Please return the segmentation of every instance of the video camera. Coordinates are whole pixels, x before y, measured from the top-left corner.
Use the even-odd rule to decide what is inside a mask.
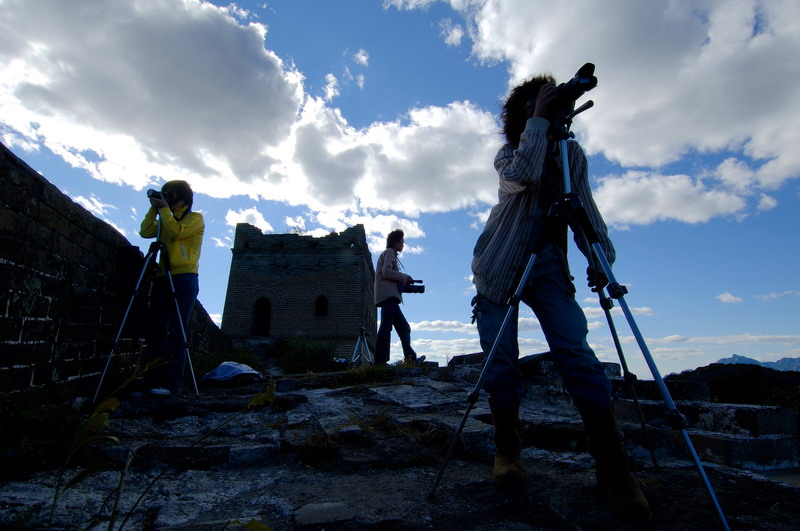
[[[413,283],[411,284],[400,284],[399,289],[401,293],[425,293],[425,285],[416,286],[412,284],[415,283],[421,283],[425,282],[422,280],[414,280]]]
[[[173,202],[174,198],[173,194],[168,191],[162,191],[151,189],[146,191],[147,198],[152,199],[157,199],[161,198],[169,203]]]

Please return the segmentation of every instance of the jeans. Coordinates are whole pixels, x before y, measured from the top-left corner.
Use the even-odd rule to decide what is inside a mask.
[[[172,278],[181,319],[177,319],[175,303],[171,295],[168,277],[157,277],[152,292],[150,306],[150,315],[146,339],[146,347],[143,358],[145,364],[160,358],[158,362],[145,372],[145,380],[150,388],[166,388],[176,395],[180,392],[188,346],[184,344],[180,326],[181,321],[188,340],[188,325],[191,312],[199,291],[199,279],[198,274],[174,274]]]
[[[588,344],[586,339],[588,332],[587,321],[574,296],[574,287],[562,270],[551,272],[531,279],[523,292],[522,301],[533,310],[539,321],[566,389],[571,395],[576,405],[601,408],[610,406],[611,386],[601,364]],[[519,355],[517,336],[518,326],[516,313],[511,318],[490,365],[486,370],[485,385],[490,401],[502,407],[510,407],[517,404],[524,393],[523,378],[517,366]],[[509,305],[495,303],[484,297],[478,296],[473,309],[483,351],[488,356],[508,311]]]
[[[381,307],[381,323],[377,335],[375,358],[375,364],[384,364],[389,361],[390,353],[390,347],[391,331],[393,326],[400,339],[406,361],[412,361],[416,360],[416,353],[411,347],[411,329],[399,306],[400,302],[397,298],[392,297],[383,301]]]

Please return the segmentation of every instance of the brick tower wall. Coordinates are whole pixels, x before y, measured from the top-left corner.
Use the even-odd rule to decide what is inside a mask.
[[[309,339],[333,342],[337,347],[337,354],[347,358],[352,355],[361,326],[367,328],[369,347],[373,352],[377,318],[373,303],[374,271],[363,224],[319,238],[294,234],[265,234],[250,224],[237,225],[222,325],[222,330],[238,344],[251,346],[277,339],[287,339],[299,332]],[[271,303],[268,334],[255,334],[254,325],[257,300],[266,298]],[[324,297],[328,304],[327,315],[316,315],[317,297]]]

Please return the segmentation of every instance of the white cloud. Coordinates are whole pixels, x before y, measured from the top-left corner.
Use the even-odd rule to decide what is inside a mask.
[[[778,203],[776,199],[766,194],[761,194],[759,198],[758,205],[758,211],[767,211],[771,210],[776,207]]]
[[[216,237],[212,237],[212,240],[215,246],[215,247],[230,248],[233,246],[233,240],[229,237],[222,238]]]
[[[680,183],[675,175],[668,178],[672,185],[660,188],[656,206],[679,206],[690,188],[703,196],[690,203],[692,210],[710,208],[709,214],[659,211],[653,214],[636,203],[623,204],[620,223],[649,223],[658,219],[674,219],[692,223],[744,211],[747,197],[759,189],[771,190],[800,175],[800,128],[786,126],[800,116],[800,104],[795,88],[800,82],[800,69],[788,68],[800,53],[800,3],[789,1],[716,0],[679,2],[641,2],[634,0],[599,2],[588,0],[558,3],[524,0],[501,0],[477,3],[464,0],[449,0],[451,6],[462,13],[471,30],[474,57],[487,63],[510,62],[511,85],[536,72],[553,72],[561,82],[568,80],[585,61],[595,62],[599,84],[589,95],[598,105],[576,119],[575,128],[586,150],[627,166],[658,168],[687,154],[731,151],[736,153],[718,169],[718,184]],[[405,9],[428,7],[426,1],[398,0],[390,4]],[[576,12],[583,21],[603,21],[575,27]],[[755,208],[770,207],[757,195]]]
[[[497,146],[495,108],[488,111],[464,101],[412,109],[404,116],[355,130],[329,102],[336,97],[342,81],[331,75],[320,99],[305,93],[302,74],[264,46],[267,28],[237,6],[219,7],[196,0],[157,3],[142,0],[114,3],[5,0],[0,16],[0,107],[4,142],[29,150],[41,144],[99,179],[141,188],[166,177],[191,180],[195,191],[218,197],[245,195],[307,206],[313,211],[363,212],[390,211],[406,216],[494,204],[497,183],[486,176]],[[697,223],[721,216],[745,217],[753,209],[768,210],[777,204],[769,192],[800,173],[800,129],[784,126],[800,114],[800,101],[794,95],[800,71],[790,68],[800,50],[800,4],[788,1],[757,4],[746,0],[663,3],[617,0],[610,4],[585,0],[549,5],[529,0],[449,1],[465,20],[442,22],[450,43],[471,38],[473,59],[489,63],[508,60],[511,85],[532,72],[551,71],[566,81],[587,58],[595,62],[600,83],[590,94],[598,106],[576,119],[576,130],[587,151],[640,169],[601,179],[597,198],[609,223],[619,226],[669,220]],[[732,153],[717,168],[699,168],[696,177],[649,170],[694,152]],[[433,0],[384,0],[384,8],[423,9]],[[352,56],[357,65],[368,66],[370,55],[362,49]],[[604,20],[574,29],[575,12],[585,20]],[[363,88],[364,76],[351,78]]]
[[[743,198],[729,191],[710,188],[701,181],[697,181],[686,175],[667,175],[638,171],[630,171],[623,175],[612,175],[600,179],[598,188],[594,193],[595,200],[603,213],[604,218],[609,225],[626,226],[632,224],[646,224],[666,220],[674,220],[690,223],[706,222],[717,216],[727,216],[740,213],[747,205]]]
[[[459,46],[464,38],[465,34],[463,27],[459,24],[454,23],[451,19],[448,18],[441,21],[439,25],[441,35],[444,37],[445,43],[449,46]]]
[[[743,302],[743,298],[734,295],[729,292],[725,292],[716,296],[716,300],[723,303],[730,304],[735,304]]]
[[[336,97],[340,95],[339,84],[338,79],[334,75],[329,73],[325,76],[326,82],[324,89],[324,97],[325,101],[330,102]]]
[[[796,296],[800,297],[800,291],[796,290],[787,290],[789,291],[777,292],[772,292],[768,294],[764,295],[758,295],[755,297],[761,300],[766,301],[773,300],[789,296]]]
[[[361,49],[355,54],[354,54],[353,58],[356,63],[365,67],[369,66],[369,55],[365,49]]]
[[[227,224],[234,227],[239,223],[247,223],[256,227],[265,233],[272,232],[273,229],[269,222],[267,222],[262,213],[253,207],[248,209],[241,209],[238,211],[229,210],[226,215],[225,219]]]
[[[410,325],[413,331],[440,332],[453,332],[463,334],[477,334],[477,330],[474,324],[457,321],[447,321],[437,320],[435,321],[423,321],[412,323]]]
[[[87,198],[80,196],[71,197],[76,202],[98,217],[103,218],[109,211],[109,209],[117,209],[114,205],[103,203],[95,196],[92,193],[91,197]]]
[[[291,217],[286,217],[284,221],[287,226],[293,229],[298,229],[296,230],[304,231],[306,227],[306,223],[305,219],[301,216],[297,216],[293,218]]]
[[[272,160],[264,154],[265,147],[277,144],[288,134],[302,99],[300,77],[263,46],[266,27],[257,23],[239,24],[229,10],[194,0],[183,2],[151,2],[139,1],[92,4],[92,9],[50,0],[29,2],[5,1],[0,18],[4,31],[0,41],[0,78],[4,78],[0,106],[3,119],[22,140],[41,142],[74,165],[89,170],[96,178],[143,187],[155,176],[190,179],[196,191],[213,194],[223,179],[229,193],[244,190],[244,185],[267,178]],[[231,176],[235,176],[240,186],[231,186]],[[12,79],[5,76],[10,70],[18,73]]]

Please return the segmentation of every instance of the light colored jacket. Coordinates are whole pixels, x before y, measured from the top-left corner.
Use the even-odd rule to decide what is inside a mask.
[[[479,293],[496,303],[503,304],[513,292],[529,257],[528,242],[535,242],[546,221],[548,204],[543,209],[539,199],[544,181],[561,182],[561,169],[546,167],[548,121],[541,118],[530,118],[521,136],[519,146],[505,145],[498,151],[494,164],[499,177],[498,204],[494,206],[474,249],[472,262],[473,280]],[[587,160],[578,142],[568,141],[567,145],[570,170],[571,190],[578,194],[587,215],[598,236],[600,244],[609,262],[613,264],[615,257],[615,250],[609,238],[606,226],[593,199],[589,184]],[[588,259],[591,255],[591,251],[576,234],[575,243]],[[548,169],[557,173],[550,176]]]
[[[399,271],[398,263],[396,252],[393,248],[386,248],[378,259],[376,269],[374,289],[374,297],[375,305],[378,306],[384,301],[392,297],[397,297],[402,303],[402,295],[399,289],[399,284],[407,284],[410,276]]]
[[[184,206],[173,213],[169,208],[165,207],[157,211],[152,206],[148,211],[140,227],[140,235],[144,238],[156,238],[158,224],[157,214],[161,215],[162,225],[160,239],[164,242],[170,263],[172,275],[188,273],[198,274],[200,256],[204,230],[204,220],[202,214],[193,211],[185,214],[188,207]],[[161,256],[158,272],[159,277],[165,275],[163,255]]]

